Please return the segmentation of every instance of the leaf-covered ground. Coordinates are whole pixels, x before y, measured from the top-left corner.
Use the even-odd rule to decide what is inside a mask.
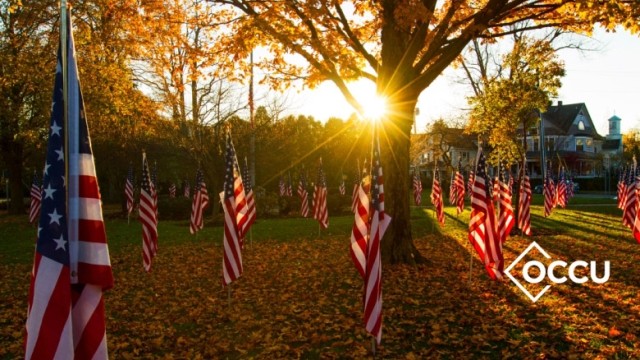
[[[362,327],[362,283],[349,258],[349,219],[334,221],[334,234],[294,236],[285,241],[260,232],[270,227],[286,233],[290,221],[308,222],[312,220],[266,220],[257,225],[255,239],[244,251],[244,276],[232,285],[230,293],[220,285],[222,254],[217,230],[205,234],[196,240],[188,236],[185,223],[170,224],[181,231],[164,233],[183,238],[167,239],[168,245],[161,246],[151,274],[142,271],[138,224],[107,224],[107,230],[136,241],[116,243],[111,254],[116,286],[106,294],[109,353],[112,359],[149,358],[183,359],[244,358],[370,358],[371,339]],[[377,352],[377,357],[414,359],[433,358],[640,358],[640,277],[639,273],[640,247],[620,223],[618,214],[610,209],[598,210],[577,207],[572,210],[559,210],[549,219],[539,218],[539,208],[534,209],[534,230],[538,234],[529,240],[515,235],[506,242],[505,255],[507,266],[535,239],[553,258],[571,262],[577,259],[598,261],[600,275],[604,259],[611,261],[611,278],[602,286],[594,283],[555,285],[534,304],[512,283],[489,280],[466,239],[467,211],[458,218],[447,208],[447,226],[441,231],[431,225],[432,211],[413,209],[417,248],[429,259],[428,263],[414,267],[405,265],[383,265],[383,341]],[[0,358],[21,358],[30,263],[3,255],[0,262]],[[10,233],[5,218],[0,219],[2,243]],[[533,293],[540,288],[529,287]]]

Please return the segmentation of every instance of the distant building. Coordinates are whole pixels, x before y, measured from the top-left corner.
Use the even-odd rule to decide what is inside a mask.
[[[544,124],[544,132],[546,156],[547,161],[551,161],[553,165],[553,172],[557,175],[558,165],[566,166],[569,173],[575,177],[581,177],[586,178],[600,176],[604,168],[611,166],[611,159],[621,156],[622,152],[622,141],[620,131],[620,117],[614,116],[609,119],[609,134],[605,137],[601,136],[596,130],[585,103],[563,104],[560,100],[557,105],[550,106],[541,116]],[[542,146],[540,142],[539,126],[527,131],[526,142],[528,171],[532,178],[541,177],[540,157]]]

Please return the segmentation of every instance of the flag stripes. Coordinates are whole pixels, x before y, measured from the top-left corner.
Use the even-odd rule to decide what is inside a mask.
[[[26,328],[25,359],[108,359],[103,292],[114,285],[100,202],[100,197],[77,72],[70,16],[63,13],[62,22],[67,29],[68,38],[60,40],[67,42],[67,64],[68,88],[63,87],[62,51],[58,50],[58,60],[55,78],[51,123],[43,182],[46,194],[42,198],[38,237],[30,287]],[[66,106],[63,101],[66,90],[68,100]]]
[[[220,195],[224,216],[223,247],[222,278],[222,282],[225,287],[240,277],[243,273],[242,256],[241,251],[242,243],[241,228],[238,222],[238,210],[246,208],[246,203],[244,200],[244,189],[242,185],[242,180],[237,171],[237,164],[236,153],[232,141],[230,133],[227,133],[226,139],[225,162],[225,175],[224,188]],[[241,202],[236,198],[240,195],[242,195]]]
[[[149,272],[151,269],[152,261],[156,254],[157,250],[158,232],[157,228],[158,222],[154,195],[146,153],[142,153],[142,179],[140,191],[139,212],[139,219],[142,225],[143,234],[142,241],[142,245],[143,264],[145,271]]]
[[[504,264],[502,252],[502,244],[497,233],[495,216],[495,212],[491,196],[490,187],[491,186],[486,173],[486,161],[483,152],[479,149],[472,191],[472,199],[468,238],[474,247],[484,265],[487,272],[492,279],[498,279],[502,278]]]

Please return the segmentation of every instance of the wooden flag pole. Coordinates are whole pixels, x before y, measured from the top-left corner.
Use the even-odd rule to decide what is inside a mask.
[[[376,352],[376,343],[375,338],[372,334],[371,343],[371,348],[373,357],[375,358]]]

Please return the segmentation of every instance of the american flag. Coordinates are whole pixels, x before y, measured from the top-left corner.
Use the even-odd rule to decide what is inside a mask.
[[[567,203],[567,185],[564,172],[564,168],[561,168],[558,181],[558,186],[556,192],[556,204],[564,209]]]
[[[363,168],[362,175],[358,173],[360,171],[359,168],[359,161],[358,164],[358,171],[356,174],[354,180],[354,186],[352,196],[352,212],[356,213],[357,209],[358,192],[358,188],[361,184],[361,179],[365,177],[366,175],[367,161],[365,160]]]
[[[187,198],[190,198],[190,185],[188,181],[189,180],[184,180],[183,183],[183,196]]]
[[[625,204],[623,210],[623,224],[631,229],[633,226],[637,211],[637,205],[638,201],[637,196],[637,183],[636,185],[637,164],[634,157],[634,162],[633,166],[629,170],[626,185]]]
[[[204,221],[204,212],[209,204],[209,196],[201,169],[197,169],[194,191],[190,220],[190,234],[196,234],[199,230],[203,229]]]
[[[134,200],[133,177],[133,167],[130,163],[125,184],[125,194],[126,202],[127,214],[129,214],[133,211],[134,205]]]
[[[574,189],[573,176],[569,176],[567,180],[567,203],[568,205],[569,200],[573,198],[574,194]]]
[[[326,180],[323,169],[322,164],[322,160],[320,157],[317,178],[314,190],[313,197],[313,218],[317,220],[322,228],[327,228],[329,224],[327,202],[327,193]]]
[[[625,175],[626,171],[623,167],[619,172],[619,178],[617,186],[617,206],[619,209],[623,209],[625,201],[624,200],[624,196],[626,193]]]
[[[286,185],[282,176],[280,176],[279,185],[279,193],[281,197],[286,195],[287,193],[287,189]]]
[[[546,176],[544,180],[543,192],[544,198],[544,216],[546,217],[550,216],[552,211],[555,206],[555,185],[551,177],[550,171],[551,173],[550,167],[547,168]]]
[[[34,171],[32,183],[30,191],[30,199],[29,222],[34,223],[39,218],[41,206],[42,196],[42,188],[40,183],[38,179],[37,173]]]
[[[149,272],[151,270],[152,260],[155,256],[157,252],[158,236],[158,231],[157,229],[158,221],[155,202],[155,192],[151,183],[150,174],[146,153],[142,153],[142,178],[140,191],[139,212],[139,218],[142,225],[143,235],[142,243],[143,245],[143,263],[145,271]]]
[[[416,206],[420,206],[421,202],[422,187],[422,183],[419,175],[418,172],[414,172],[413,177],[413,188],[414,202]]]
[[[449,197],[449,201],[450,205],[456,205],[457,197],[457,190],[454,179],[454,172],[452,171],[451,175],[450,184]]]
[[[529,177],[526,170],[526,158],[523,162],[522,175],[522,179],[520,185],[519,191],[518,224],[518,228],[522,230],[523,234],[530,236],[531,234],[530,209],[532,195]]]
[[[291,197],[293,196],[292,181],[290,172],[288,172],[288,177],[286,187],[286,196]]]
[[[38,230],[38,237],[29,293],[25,353],[25,359],[108,359],[103,292],[113,286],[113,277],[101,207],[100,196],[77,71],[71,23],[69,19],[63,22],[67,28],[67,66],[68,88],[63,89],[63,70],[60,49],[56,70],[49,138],[43,182],[44,192]],[[68,101],[65,107],[63,100],[65,90]],[[65,124],[65,112],[69,123]]]
[[[472,198],[473,194],[472,187],[473,189],[474,179],[475,175],[473,170],[472,169],[469,173],[469,176],[467,184],[467,193],[468,193],[470,198]]]
[[[498,279],[502,278],[503,274],[504,263],[502,251],[502,245],[497,232],[497,226],[494,207],[489,188],[490,182],[488,181],[489,177],[486,172],[486,160],[481,148],[479,150],[472,190],[472,196],[471,211],[468,237],[485,266],[485,268],[492,279]]]
[[[504,243],[509,235],[515,223],[515,221],[512,203],[512,193],[505,179],[505,173],[504,168],[501,163],[500,167],[499,192],[499,206],[498,231],[501,242]]]
[[[169,194],[170,198],[175,198],[176,196],[176,187],[175,183],[172,182],[169,188]]]
[[[224,190],[220,194],[221,201],[224,214],[223,247],[222,282],[224,286],[228,285],[241,276],[243,271],[241,248],[241,239],[240,228],[237,222],[237,216],[238,202],[235,195],[241,192],[244,197],[244,190],[242,186],[242,180],[238,183],[237,179],[240,178],[237,174],[236,169],[236,153],[231,139],[231,135],[228,132],[226,140],[225,163],[225,175]]]
[[[157,163],[158,162],[154,161],[154,164],[150,174],[152,191],[153,196],[154,206],[156,217],[157,220],[158,218],[158,196],[157,175]]]
[[[346,190],[344,178],[341,174],[341,181],[339,185],[339,191],[340,195],[344,196],[346,194]]]
[[[439,171],[436,166],[434,170],[434,175],[431,196],[430,194],[431,201],[435,208],[437,219],[441,226],[443,226],[445,222],[443,207],[442,188],[441,190],[439,175]]]
[[[297,192],[301,200],[301,216],[308,217],[309,213],[308,195],[307,186],[307,182],[305,173],[301,172],[299,179],[298,187]]]
[[[464,177],[462,171],[462,166],[460,161],[459,161],[457,170],[455,175],[454,182],[456,189],[456,193],[457,197],[456,199],[457,215],[464,211],[465,201],[464,203],[465,192],[465,188]]]
[[[247,222],[247,228],[250,228],[256,219],[256,209],[255,200],[252,183],[252,180],[250,176],[249,167],[247,162],[247,158],[245,156],[242,176],[243,178],[243,182],[247,204],[248,209],[247,214],[248,219]]]
[[[374,146],[372,164],[371,216],[370,233],[367,245],[366,258],[364,309],[364,315],[365,329],[376,338],[377,345],[381,343],[382,328],[382,289],[381,266],[380,243],[392,218],[385,213],[384,204],[384,188],[383,173],[380,158],[380,152],[379,139],[376,135],[376,142]]]
[[[356,209],[354,223],[352,227],[350,253],[353,262],[361,277],[365,279],[367,245],[370,227],[370,203],[369,198],[370,182],[370,178],[364,175],[360,183],[356,185]]]
[[[640,211],[638,211],[638,207],[636,205],[632,230],[633,235],[637,242],[640,243]],[[631,185],[635,190],[631,196],[636,198],[636,204],[640,201],[638,199],[638,193],[640,190],[640,174],[637,169],[637,163],[636,167],[635,182]],[[634,159],[635,162],[635,156]]]

